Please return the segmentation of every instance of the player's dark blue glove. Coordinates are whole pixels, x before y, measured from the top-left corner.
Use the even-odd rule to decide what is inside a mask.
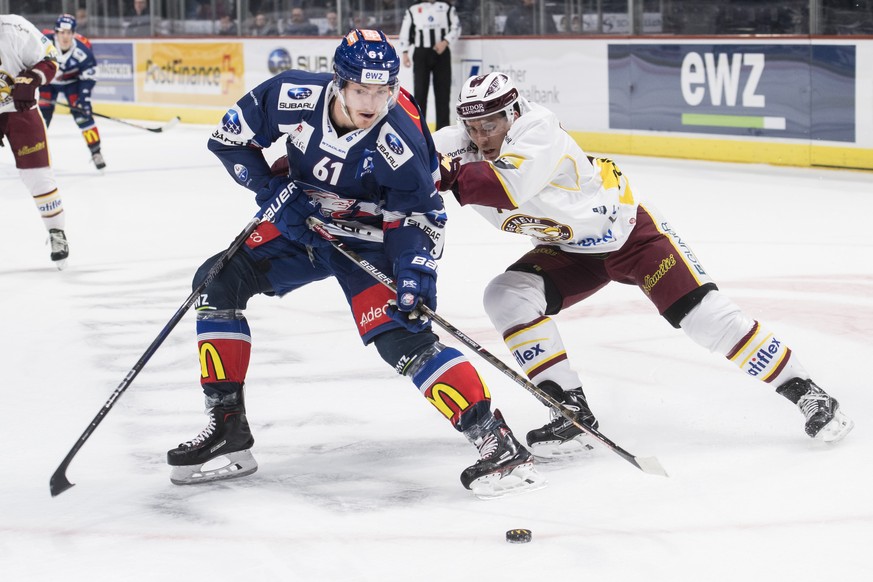
[[[429,254],[413,251],[407,251],[399,256],[395,261],[394,268],[397,291],[396,303],[389,304],[387,311],[392,318],[411,331],[416,332],[422,331],[430,326],[430,321],[418,308],[419,304],[425,305],[432,310],[436,310],[436,290],[437,268],[436,262]]]
[[[271,180],[269,187],[275,196],[260,208],[263,217],[273,223],[285,237],[305,245],[314,247],[330,245],[330,242],[311,230],[306,222],[309,217],[315,216],[324,222],[328,220],[320,215],[321,205],[310,198],[297,184],[285,177],[276,177]]]

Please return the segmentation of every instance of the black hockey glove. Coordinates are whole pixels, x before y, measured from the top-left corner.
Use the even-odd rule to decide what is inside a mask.
[[[11,93],[16,111],[21,112],[34,108],[36,106],[37,94],[39,89],[40,77],[35,73],[31,71],[25,71],[16,78]]]
[[[388,304],[387,311],[390,316],[409,330],[416,333],[427,329],[430,325],[430,321],[418,308],[420,304],[425,305],[432,310],[436,310],[436,300],[437,290],[436,286],[437,270],[436,261],[428,254],[415,251],[407,251],[399,256],[395,261],[394,268],[397,291],[397,300]]]

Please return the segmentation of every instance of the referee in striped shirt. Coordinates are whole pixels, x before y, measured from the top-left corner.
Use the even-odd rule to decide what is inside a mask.
[[[461,30],[460,21],[453,6],[443,1],[428,0],[412,5],[404,15],[399,35],[399,47],[402,53],[402,62],[405,67],[413,66],[414,87],[413,91],[415,99],[421,108],[424,122],[426,121],[428,96],[431,75],[433,75],[437,130],[449,124],[451,81],[451,52],[448,46],[459,38]],[[408,52],[410,47],[414,48],[411,62]]]

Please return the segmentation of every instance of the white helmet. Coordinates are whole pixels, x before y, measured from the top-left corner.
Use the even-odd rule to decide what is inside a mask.
[[[511,113],[513,107],[519,99],[519,93],[511,79],[506,74],[499,72],[492,72],[485,75],[470,77],[464,84],[459,95],[456,110],[459,119],[465,121],[489,116],[496,113],[505,112],[510,120],[514,119]]]

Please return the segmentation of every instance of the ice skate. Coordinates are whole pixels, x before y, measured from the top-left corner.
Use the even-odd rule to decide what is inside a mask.
[[[479,449],[480,459],[473,465],[463,471],[460,478],[463,485],[481,499],[491,499],[507,495],[540,489],[546,486],[547,482],[534,468],[534,457],[515,438],[505,422],[499,410],[495,410],[492,419],[483,427],[477,427],[465,433],[469,440]]]
[[[217,405],[207,409],[206,413],[209,417],[209,424],[194,438],[167,452],[167,463],[173,467],[170,479],[175,485],[184,485],[236,478],[254,473],[259,466],[250,452],[254,442],[245,414],[245,408],[241,398],[235,403]]]
[[[796,404],[806,418],[805,431],[811,437],[827,442],[837,442],[846,436],[854,426],[854,422],[840,411],[838,401],[829,395],[809,379],[794,378],[777,387],[777,392]]]
[[[64,231],[60,229],[49,229],[49,242],[51,246],[51,259],[59,271],[65,268],[67,259],[69,254],[69,249],[67,240]]]
[[[551,421],[542,427],[528,432],[526,438],[528,446],[535,457],[542,460],[551,460],[589,455],[593,448],[594,439],[557,411],[551,409]],[[578,421],[596,430],[599,424],[587,404],[585,396],[581,387],[564,392],[555,382],[545,380],[538,387],[575,413]]]
[[[97,170],[103,170],[106,166],[105,161],[100,151],[92,152],[92,160]]]

